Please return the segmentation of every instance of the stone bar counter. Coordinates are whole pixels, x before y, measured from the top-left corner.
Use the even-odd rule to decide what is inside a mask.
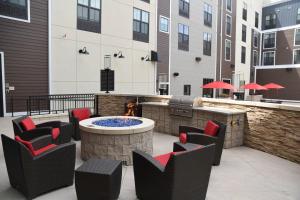
[[[230,148],[243,145],[244,139],[244,129],[245,111],[236,109],[231,109],[211,107],[204,106],[204,107],[193,106],[193,115],[191,118],[179,116],[170,115],[168,102],[171,96],[132,95],[102,94],[98,94],[98,112],[103,116],[117,116],[125,114],[125,106],[127,102],[138,101],[140,106],[142,107],[142,117],[154,120],[155,122],[155,126],[154,130],[158,132],[178,136],[179,134],[179,126],[191,126],[203,129],[208,120],[216,120],[227,125],[227,129],[224,148]]]

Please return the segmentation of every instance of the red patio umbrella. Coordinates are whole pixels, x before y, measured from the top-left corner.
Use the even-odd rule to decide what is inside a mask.
[[[278,84],[272,83],[270,83],[263,86],[268,89],[283,89],[286,88]]]
[[[202,86],[202,88],[207,89],[223,89],[234,90],[234,86],[230,84],[220,81],[214,81],[216,82],[212,82]]]
[[[254,83],[251,83],[247,84],[241,87],[241,88],[245,89],[254,90],[269,90],[267,88],[258,84]]]

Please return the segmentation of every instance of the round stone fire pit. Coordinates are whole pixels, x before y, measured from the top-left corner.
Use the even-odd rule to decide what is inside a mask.
[[[136,117],[130,117],[119,116],[115,117],[103,117],[87,119],[80,122],[81,146],[81,156],[83,160],[87,160],[93,157],[102,159],[106,159],[121,160],[124,164],[128,165],[132,165],[132,151],[136,149],[152,154],[153,152],[153,137],[154,121],[149,119]]]

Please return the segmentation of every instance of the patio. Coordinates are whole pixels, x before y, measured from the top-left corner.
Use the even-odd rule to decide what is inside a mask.
[[[299,189],[300,183],[300,165],[269,154],[246,147],[237,147],[230,149],[224,149],[221,164],[221,166],[213,167],[207,195],[207,200],[215,200],[219,199],[226,200],[254,200],[296,200],[300,199],[300,193]],[[8,179],[1,144],[0,157],[0,199],[25,199],[22,195],[15,190],[11,188]],[[132,167],[123,167],[123,176],[120,196],[119,200],[136,200],[133,172]],[[171,151],[173,142],[178,141],[177,137],[161,134],[156,132],[154,138],[154,155],[162,154]],[[76,199],[74,184],[72,187],[64,188],[38,197],[37,200],[68,199]],[[11,118],[2,118],[0,121],[0,132],[6,134],[13,138],[13,132],[11,122]],[[76,167],[82,163],[80,156],[80,142],[76,142],[77,148],[77,154]]]

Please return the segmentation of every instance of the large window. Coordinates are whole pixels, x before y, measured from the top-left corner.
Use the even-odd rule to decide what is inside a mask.
[[[226,34],[227,36],[231,36],[232,24],[232,17],[230,15],[226,15]]]
[[[277,47],[276,46],[276,33],[267,33],[265,34],[264,35],[264,49],[273,48]]]
[[[264,52],[263,55],[263,65],[267,66],[270,65],[275,65],[275,53],[274,51],[270,51],[268,52]]]
[[[169,33],[169,18],[162,16],[160,16],[160,31],[162,32]]]
[[[212,25],[212,6],[208,4],[204,3],[204,24],[207,26],[211,27]]]
[[[178,49],[186,51],[189,51],[189,27],[185,25],[181,24],[179,24],[178,27]]]
[[[232,12],[232,0],[226,0],[226,7],[227,11]]]
[[[253,53],[253,66],[259,66],[259,56],[258,51],[254,50]]]
[[[184,85],[184,95],[186,96],[190,96],[191,94],[191,85]]]
[[[3,17],[14,18],[22,20],[29,20],[29,15],[28,11],[29,5],[28,6],[29,2],[28,0],[0,0],[0,16]]]
[[[300,24],[300,8],[298,8],[297,11],[296,23],[299,24]]]
[[[255,12],[255,27],[258,28],[259,28],[259,13],[257,12]]]
[[[87,31],[99,33],[101,32],[101,0],[78,0],[77,11],[77,29]]]
[[[203,54],[209,56],[211,56],[211,51],[212,39],[212,35],[209,33],[204,33],[203,36]]]
[[[149,12],[144,11],[136,8],[134,8],[133,25],[133,39],[137,41],[146,42],[148,43],[149,41]]]
[[[242,25],[242,41],[245,42],[246,42],[247,34],[247,26],[246,25]]]
[[[245,64],[246,62],[246,47],[242,46],[241,49],[241,63]]]
[[[247,21],[247,5],[244,1],[243,3],[243,17],[242,15],[243,19],[243,20]]]
[[[231,84],[231,79],[222,78],[222,81],[226,83]],[[223,94],[228,95],[230,94],[230,90],[226,89],[223,89],[222,92]]]
[[[270,14],[266,16],[265,21],[265,28],[268,29],[275,28],[276,26],[277,15],[274,13],[275,14]]]
[[[300,64],[300,49],[296,49],[295,51],[294,49],[294,62],[292,63],[296,64]]]
[[[294,44],[295,46],[299,46],[300,44],[300,29],[295,29],[295,33]]]
[[[203,97],[209,98],[213,98],[214,94],[214,90],[213,89],[209,89],[203,88]],[[210,83],[214,81],[214,79],[204,78],[203,81],[203,85],[209,84]]]
[[[227,61],[231,61],[231,41],[229,40],[225,40],[225,60]]]
[[[259,39],[259,33],[255,31],[253,33],[253,46],[257,48],[258,47]]]
[[[189,4],[190,0],[179,0],[179,15],[189,18],[190,4],[190,2]]]

